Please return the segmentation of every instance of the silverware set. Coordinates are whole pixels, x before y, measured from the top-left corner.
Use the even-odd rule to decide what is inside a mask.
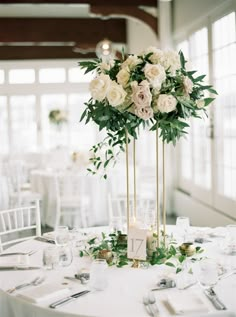
[[[32,281],[25,283],[20,284],[14,287],[7,290],[8,293],[11,294],[17,290],[19,290],[29,286],[35,286],[39,285],[43,283],[45,279],[45,277],[39,276],[35,278]]]
[[[213,288],[211,287],[209,288],[205,290],[204,289],[204,293],[212,303],[217,310],[226,310],[226,307],[218,297]]]
[[[155,297],[153,293],[151,292],[150,291],[147,295],[143,296],[143,303],[146,309],[146,310],[150,316],[155,317],[159,317],[159,310],[157,306]]]

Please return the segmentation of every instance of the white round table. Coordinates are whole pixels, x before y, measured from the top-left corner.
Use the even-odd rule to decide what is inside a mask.
[[[0,271],[0,317],[21,317],[80,316],[87,317],[91,316],[110,317],[147,317],[148,315],[142,300],[143,296],[147,291],[156,286],[157,281],[165,274],[174,275],[174,269],[164,265],[158,266],[159,265],[152,266],[147,269],[142,268],[136,269],[126,266],[122,268],[110,267],[107,269],[108,277],[108,287],[103,291],[94,291],[67,304],[56,309],[50,309],[48,305],[59,298],[55,298],[44,301],[38,304],[32,304],[20,298],[19,294],[24,292],[24,290],[9,295],[6,290],[43,273],[46,277],[45,283],[57,283],[66,287],[70,287],[71,294],[89,288],[89,285],[82,285],[78,282],[71,281],[64,278],[66,276],[73,276],[82,266],[83,259],[75,255],[72,266],[47,271],[43,270],[26,270]],[[160,311],[160,317],[174,316],[172,315],[166,303],[168,296],[174,296],[179,293],[186,294],[190,292],[195,292],[202,300],[209,311],[209,316],[219,316],[231,317],[235,316],[226,311],[218,313],[212,304],[206,297],[200,287],[197,284],[186,290],[179,290],[175,288],[157,291],[155,293],[158,307]],[[235,292],[236,288],[236,273],[230,277],[220,281],[215,288],[219,296],[229,310],[236,312]],[[32,250],[38,251],[30,257],[31,265],[42,265],[42,250],[50,245],[46,243],[34,240],[29,240],[12,247],[6,251],[19,251],[24,252]],[[227,260],[227,256],[220,253],[214,242],[203,244],[206,254],[217,259],[222,261]],[[169,233],[173,227],[169,226],[168,231]],[[203,315],[197,314],[198,317]]]

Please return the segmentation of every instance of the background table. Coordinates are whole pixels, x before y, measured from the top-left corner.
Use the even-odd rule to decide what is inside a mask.
[[[107,195],[109,187],[109,182],[103,181],[98,177],[94,177],[86,174],[86,172],[81,173],[75,172],[74,176],[78,177],[78,181],[84,186],[84,190],[85,194],[89,197],[89,226],[108,224],[108,206]],[[42,224],[54,227],[55,223],[56,211],[56,199],[55,182],[55,178],[57,175],[62,176],[69,172],[67,171],[62,171],[58,172],[47,170],[35,170],[31,172],[31,182],[32,190],[41,194],[43,198],[42,203],[41,213],[42,217]],[[68,171],[72,173],[74,171]]]

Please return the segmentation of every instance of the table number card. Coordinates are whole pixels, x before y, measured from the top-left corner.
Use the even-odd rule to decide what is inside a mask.
[[[141,229],[135,227],[131,227],[130,229],[129,227],[128,240],[128,257],[129,259],[142,260],[146,260],[146,242],[147,230]]]

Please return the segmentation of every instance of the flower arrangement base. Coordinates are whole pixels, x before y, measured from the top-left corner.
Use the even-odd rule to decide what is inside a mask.
[[[111,250],[103,249],[104,250],[100,250],[98,253],[98,254],[97,258],[101,259],[105,259],[108,264],[111,264],[113,259],[113,254]]]
[[[192,244],[194,243],[188,242],[184,242],[186,243],[182,243],[179,248],[180,251],[182,255],[191,256],[195,254],[196,252],[196,247]]]

